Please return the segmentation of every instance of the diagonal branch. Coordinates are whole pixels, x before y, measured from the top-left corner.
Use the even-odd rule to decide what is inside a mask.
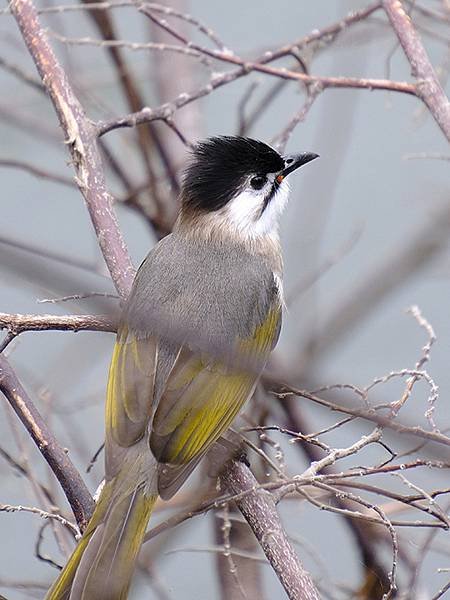
[[[93,511],[94,502],[80,475],[69,458],[66,452],[59,444],[45,423],[42,417],[34,405],[5,357],[0,354],[0,389],[24,425],[46,461],[59,481],[70,504],[74,515],[81,529],[85,528]]]
[[[140,109],[145,104],[133,75],[121,53],[121,49],[113,44],[117,42],[112,15],[105,11],[95,10],[89,12],[106,43],[113,42],[109,49],[109,53],[116,68],[119,81],[128,104],[130,110],[134,112]],[[151,159],[153,150],[158,152],[174,190],[179,191],[178,183],[174,166],[157,129],[149,125],[146,127],[137,129],[138,142],[151,186],[151,194],[160,213],[164,214],[164,202],[160,195],[156,182],[155,168]],[[92,4],[92,0],[82,0],[86,4]]]
[[[253,491],[235,502],[256,536],[269,562],[277,575],[285,590],[288,597],[292,600],[319,600],[319,596],[315,586],[309,574],[305,571],[281,525],[274,498],[271,493],[260,488],[257,481],[249,469],[241,462],[229,461],[222,477],[224,485],[235,495],[249,490]]]
[[[254,71],[277,77],[282,81],[298,81],[306,85],[319,85],[322,89],[333,88],[349,88],[375,90],[387,90],[417,96],[416,84],[379,79],[366,79],[347,77],[319,77],[282,68],[271,67],[268,63],[290,55],[296,50],[306,48],[311,45],[334,39],[348,27],[363,20],[381,7],[381,2],[376,2],[359,11],[353,11],[346,17],[331,25],[320,30],[315,30],[306,36],[272,51],[266,52],[252,61],[245,60],[229,52],[210,49],[195,45],[197,50],[217,60],[239,66],[233,70],[214,74],[206,84],[193,91],[181,94],[172,101],[153,109],[145,107],[138,111],[125,116],[97,123],[99,137],[114,129],[124,127],[133,127],[156,120],[161,120],[167,123],[173,116],[176,111],[226,85]],[[149,4],[140,2],[141,11],[149,16]],[[169,34],[180,35],[164,21],[164,28]],[[181,41],[193,48],[193,43],[181,36]],[[154,22],[161,26],[161,21],[153,16]]]
[[[445,136],[450,142],[450,103],[441,85],[420,38],[409,16],[406,12],[400,0],[383,0],[383,7],[411,66],[413,76],[418,79],[417,94],[426,105]]]
[[[112,207],[112,198],[106,187],[105,179],[96,139],[97,135],[96,129],[92,122],[88,119],[50,45],[47,36],[40,24],[36,10],[31,0],[11,0],[10,9],[15,17],[25,42],[56,110],[76,170],[78,187],[83,195],[91,217],[104,258],[118,292],[123,297],[127,296],[132,282],[134,271]]]

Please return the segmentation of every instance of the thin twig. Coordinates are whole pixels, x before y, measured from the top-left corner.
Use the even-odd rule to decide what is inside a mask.
[[[88,292],[84,293],[74,294],[53,298],[46,298],[37,300],[37,304],[56,304],[62,302],[72,301],[77,300],[90,299],[95,297],[115,299],[116,300],[120,298],[117,295],[106,292]]]
[[[90,494],[80,475],[72,463],[64,449],[60,446],[34,405],[5,357],[0,354],[0,389],[24,425],[43,456],[59,481],[70,504],[74,515],[81,530],[85,528],[93,511],[94,503]]]
[[[294,394],[308,399],[331,410],[347,414],[374,422],[381,427],[391,429],[399,433],[407,435],[411,435],[448,446],[450,446],[450,437],[436,431],[429,431],[417,426],[412,426],[404,425],[390,418],[377,413],[375,407],[371,410],[341,405],[320,397],[306,390],[301,390],[293,388],[284,385],[281,390],[273,392],[281,399],[287,395]],[[410,374],[409,370],[405,375]]]
[[[216,59],[238,65],[237,69],[223,73],[214,74],[207,84],[190,93],[184,92],[172,101],[154,109],[144,107],[138,111],[120,118],[98,123],[98,132],[100,136],[114,129],[122,127],[134,127],[140,124],[156,120],[166,120],[172,117],[177,110],[196,100],[209,94],[215,90],[255,71],[278,77],[286,81],[293,80],[308,84],[318,82],[324,88],[349,88],[389,90],[409,94],[416,95],[416,89],[415,85],[403,82],[395,82],[387,80],[329,77],[318,77],[285,69],[279,69],[268,66],[268,63],[291,54],[294,49],[304,47],[321,40],[336,36],[349,26],[362,20],[380,8],[381,2],[376,2],[360,11],[354,11],[346,17],[331,25],[320,30],[315,30],[303,38],[272,51],[268,51],[252,61],[244,60],[229,52],[222,52],[218,50],[211,50],[195,45],[185,40],[190,46],[209,55]],[[172,34],[174,30],[164,23],[164,29]],[[146,11],[145,4],[141,4],[142,12]],[[155,21],[159,21],[152,15]]]
[[[57,521],[70,530],[75,536],[79,536],[79,531],[77,527],[72,523],[60,515],[55,513],[50,513],[36,507],[31,507],[19,505],[0,504],[0,512],[26,512],[38,515],[39,516],[44,519],[52,519]]]
[[[61,35],[57,32],[47,29],[46,32],[53,38],[59,42],[67,45],[86,46],[90,46],[102,48],[121,48],[133,51],[146,51],[169,52],[179,53],[198,58],[201,56],[199,52],[180,46],[168,44],[151,42],[137,42],[119,39],[115,40],[96,39],[87,37],[81,38],[72,38]]]
[[[37,167],[35,165],[21,161],[9,159],[0,159],[0,167],[5,167],[19,169],[27,172],[36,177],[49,180],[72,188],[75,188],[75,182],[72,178],[59,175]]]
[[[322,91],[322,87],[320,83],[317,82],[308,87],[308,95],[302,107],[296,112],[282,132],[277,136],[275,146],[278,151],[282,154],[290,137],[298,124],[304,121],[313,104]]]

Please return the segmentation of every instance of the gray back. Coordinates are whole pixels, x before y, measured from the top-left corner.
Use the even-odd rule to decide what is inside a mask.
[[[186,343],[193,350],[212,352],[216,348],[219,353],[231,349],[237,338],[244,339],[250,336],[256,327],[264,321],[269,309],[277,299],[278,291],[271,268],[263,257],[251,254],[243,247],[231,243],[195,240],[175,232],[162,240],[149,254],[140,267],[124,313],[125,320],[138,336],[154,335],[177,347],[182,343]]]

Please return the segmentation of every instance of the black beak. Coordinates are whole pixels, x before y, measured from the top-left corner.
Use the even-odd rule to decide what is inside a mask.
[[[276,178],[279,184],[288,174],[294,171],[298,168],[314,160],[320,156],[316,153],[304,152],[306,153],[295,154],[284,157],[285,165],[284,169]]]

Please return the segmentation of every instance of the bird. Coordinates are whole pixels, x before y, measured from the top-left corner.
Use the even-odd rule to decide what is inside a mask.
[[[316,153],[306,152],[284,156],[263,141],[237,136],[215,136],[194,144],[182,181],[179,214],[172,232],[156,244],[138,269],[130,294],[123,307],[109,372],[105,416],[105,479],[93,515],[70,558],[46,596],[46,600],[123,600],[127,598],[137,558],[153,508],[159,495],[164,501],[172,497],[215,442],[219,441],[253,393],[270,354],[278,341],[282,317],[282,259],[279,236],[279,220],[289,196],[288,175],[318,157]]]

